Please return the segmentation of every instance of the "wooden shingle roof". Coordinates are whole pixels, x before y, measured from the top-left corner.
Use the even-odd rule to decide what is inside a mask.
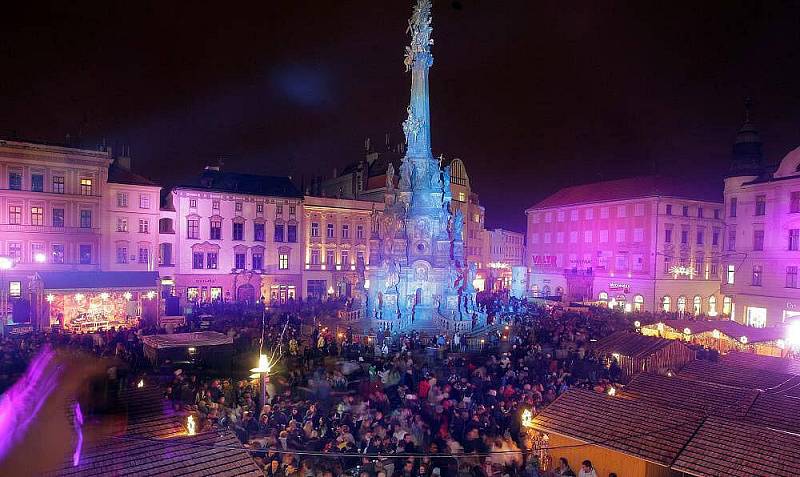
[[[779,373],[800,376],[800,360],[796,359],[767,356],[741,352],[731,352],[720,359],[724,363],[733,366],[764,370]]]
[[[644,358],[651,355],[664,348],[671,346],[686,346],[681,343],[676,341],[662,338],[645,336],[637,333],[621,331],[613,334],[592,344],[591,348],[597,352],[603,354],[610,354],[617,353],[623,356],[634,358]]]
[[[263,476],[250,455],[242,446],[234,434],[227,430],[199,433],[193,436],[188,436],[182,424],[186,418],[176,414],[162,397],[161,390],[154,386],[124,390],[118,397],[117,406],[125,416],[123,429],[104,436],[84,448],[78,465],[74,466],[71,458],[60,467],[49,474],[53,476],[149,476],[153,475],[182,476]]]
[[[746,414],[759,394],[757,390],[738,388],[711,383],[693,381],[676,376],[670,377],[644,373],[636,376],[618,395],[641,400],[672,408],[678,408],[708,414],[726,416],[733,418],[741,418]]]
[[[735,365],[725,361],[715,362],[704,360],[697,360],[687,364],[679,373],[680,377],[695,381],[713,383],[748,389],[757,389],[774,392],[784,389],[789,389],[800,383],[800,376]]]
[[[800,433],[800,398],[775,394],[770,394],[762,393],[751,407],[744,420],[752,424],[783,430],[796,433]]]
[[[621,396],[610,396],[586,390],[572,389],[558,398],[533,419],[534,426],[540,430],[566,436],[588,444],[600,446],[636,456],[655,463],[669,466],[692,435],[699,427],[703,418],[702,414],[680,409],[672,409],[634,399],[627,399]]]
[[[793,434],[716,417],[710,417],[703,424],[673,464],[672,469],[696,476],[725,476],[738,477],[767,476],[796,476],[800,463],[800,436]]]

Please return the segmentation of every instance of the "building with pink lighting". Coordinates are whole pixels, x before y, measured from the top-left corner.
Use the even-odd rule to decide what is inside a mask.
[[[55,322],[67,327],[75,319],[98,322],[97,316],[107,313],[105,321],[121,323],[131,317],[142,316],[144,295],[155,296],[157,288],[155,275],[137,275],[141,271],[152,270],[146,267],[114,267],[115,251],[109,240],[113,220],[131,212],[114,209],[113,201],[119,191],[125,191],[137,201],[146,196],[152,206],[137,215],[147,216],[155,225],[158,217],[157,201],[160,188],[130,171],[129,160],[113,161],[110,150],[99,151],[27,142],[1,140],[0,145],[0,254],[13,260],[13,268],[2,273],[2,296],[9,296],[6,316],[11,323],[28,322],[44,326]],[[156,244],[157,235],[143,233],[141,243]],[[158,314],[158,306],[147,307],[152,317]],[[127,220],[132,224],[135,219],[131,215]]]
[[[301,298],[304,251],[302,224],[302,195],[288,177],[275,177],[223,172],[217,167],[207,167],[198,177],[172,189],[167,196],[159,227],[159,271],[163,281],[174,285],[172,292],[183,303],[204,302],[217,300],[254,302],[263,298],[269,302],[284,303]]]
[[[561,296],[564,300],[597,302],[629,311],[658,311],[714,315],[722,313],[719,289],[720,263],[724,228],[721,199],[680,179],[650,176],[601,182],[564,188],[527,210],[526,257],[530,272],[529,281],[530,293],[536,296]]]
[[[800,251],[800,148],[790,151],[774,169],[766,166],[761,150],[762,145],[758,132],[748,118],[736,136],[730,171],[725,180],[724,196],[727,228],[725,258],[723,264],[722,290],[732,311],[732,317],[740,323],[755,327],[775,326],[800,317],[800,282],[798,278]]]

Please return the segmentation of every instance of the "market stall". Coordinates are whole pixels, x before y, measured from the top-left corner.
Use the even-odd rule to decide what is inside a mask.
[[[665,373],[669,371],[676,371],[695,358],[695,352],[680,341],[654,337],[645,336],[641,334],[629,332],[618,332],[590,345],[591,349],[599,356],[611,360],[616,360],[622,372],[622,381],[626,382],[640,372],[648,372]]]
[[[703,321],[673,320],[641,326],[640,332],[644,335],[684,341],[697,345],[716,350],[722,354],[737,351],[752,353],[760,355],[781,357],[785,355],[785,342],[786,328],[781,326],[762,328],[749,327],[735,321],[728,320],[720,321]]]
[[[233,352],[233,338],[221,333],[210,331],[168,334],[160,335],[149,335],[142,338],[145,355],[155,368],[166,362],[190,362],[197,365],[220,369],[230,369]]]
[[[78,333],[93,332],[110,328],[129,327],[138,324],[140,319],[156,322],[160,309],[158,272],[97,272],[65,271],[63,272],[37,272],[31,280],[35,321],[39,327],[59,326],[63,329]]]

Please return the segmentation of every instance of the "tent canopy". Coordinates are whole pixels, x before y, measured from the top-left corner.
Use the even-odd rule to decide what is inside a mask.
[[[44,290],[67,290],[90,289],[155,289],[158,285],[158,272],[137,271],[133,272],[111,272],[63,271],[51,272],[36,272],[34,279],[40,281]]]

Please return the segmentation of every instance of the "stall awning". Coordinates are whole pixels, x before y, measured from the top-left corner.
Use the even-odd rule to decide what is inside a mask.
[[[224,345],[233,343],[233,338],[221,333],[209,331],[204,332],[184,333],[180,333],[161,335],[152,335],[144,336],[142,340],[146,346],[157,349],[188,347],[198,347]]]
[[[65,271],[61,272],[36,272],[34,280],[40,281],[44,290],[63,290],[96,289],[100,290],[113,289],[145,289],[155,290],[158,284],[158,272],[137,271],[133,272],[99,272],[77,271]]]

